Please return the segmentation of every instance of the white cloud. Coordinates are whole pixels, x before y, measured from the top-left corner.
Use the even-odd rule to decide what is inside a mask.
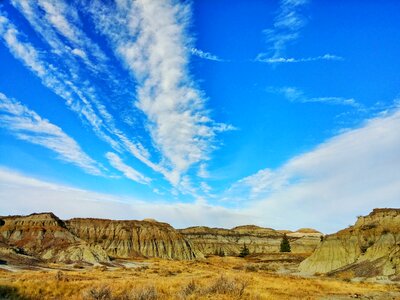
[[[273,28],[264,30],[268,42],[271,46],[272,58],[277,58],[282,56],[286,49],[289,43],[293,42],[299,38],[301,29],[306,25],[307,19],[303,12],[309,2],[308,0],[281,0],[278,13],[274,20]]]
[[[298,58],[276,57],[268,57],[266,53],[261,53],[256,57],[256,61],[270,64],[291,63],[298,63],[305,62],[318,61],[323,60],[340,61],[344,60],[344,58],[340,56],[330,54],[326,54],[321,56],[302,58]]]
[[[399,207],[398,196],[400,192],[400,130],[400,110],[367,121],[363,127],[345,132],[321,144],[314,150],[295,157],[276,170],[263,169],[257,173],[241,180],[231,187],[230,195],[241,193],[240,197],[245,198],[248,192],[253,199],[249,208],[254,213],[257,220],[260,216],[258,212],[263,212],[263,218],[270,221],[270,226],[287,227],[291,226],[298,227],[316,227],[327,232],[331,232],[347,226],[354,221],[356,215],[365,214],[377,207]]]
[[[90,217],[120,219],[137,219],[154,218],[160,221],[167,222],[178,228],[182,228],[197,225],[204,225],[224,227],[232,227],[251,222],[251,216],[242,211],[209,205],[203,201],[198,201],[194,203],[184,203],[180,202],[168,203],[160,201],[152,202],[147,202],[137,199],[112,196],[43,181],[6,169],[0,169],[0,215],[21,214],[29,214],[35,212],[51,211],[61,218],[65,219],[75,217]],[[29,194],[29,201],[26,200]]]
[[[82,150],[76,141],[62,131],[62,129],[46,120],[41,118],[38,114],[16,101],[12,99],[7,98],[4,94],[0,93],[0,126],[5,128],[18,139],[22,140],[45,147],[57,153],[59,159],[77,166],[81,168],[87,173],[95,175],[102,175],[99,165]]]
[[[207,169],[207,165],[205,163],[201,163],[203,164],[200,164],[197,174],[199,177],[204,178],[209,178],[210,176],[210,175]]]
[[[114,153],[108,152],[106,156],[112,166],[123,173],[125,177],[142,184],[149,184],[151,180],[151,179],[145,176],[138,171],[127,165],[123,162],[119,156]]]
[[[205,52],[199,49],[195,48],[191,48],[190,50],[191,54],[201,58],[203,59],[220,62],[224,62],[225,60],[222,59],[215,55],[208,52]]]
[[[20,58],[24,63],[36,73],[40,76],[44,76],[46,71],[44,66],[38,62],[38,54],[36,50],[32,46],[28,44],[24,44],[19,42],[17,37],[18,33],[16,29],[11,25],[6,17],[0,14],[0,34],[9,48],[13,55]]]
[[[113,140],[110,136],[105,133],[103,126],[103,121],[96,113],[85,95],[73,84],[71,76],[66,72],[50,63],[47,63],[45,59],[41,56],[42,51],[35,49],[32,44],[23,41],[23,36],[7,18],[0,13],[0,34],[12,54],[37,76],[41,79],[43,84],[63,99],[69,108],[89,123],[96,134],[104,140],[115,147],[117,147],[117,142]],[[26,4],[26,2],[21,3]]]
[[[209,196],[211,191],[212,191],[212,188],[205,182],[201,182],[200,185],[200,187],[204,194],[207,194],[205,195]]]
[[[268,52],[258,54],[254,61],[272,64],[295,63],[318,61],[341,61],[345,59],[337,55],[333,55],[328,53],[320,56],[299,58],[287,57],[284,55],[288,46],[296,41],[301,36],[301,31],[308,22],[306,14],[304,12],[307,8],[310,1],[308,0],[281,0],[279,8],[272,27],[272,28],[263,30],[267,42],[270,47]]]
[[[139,85],[137,91],[138,99],[136,106],[147,116],[148,122],[147,126],[154,145],[162,156],[161,165],[168,175],[167,177],[173,185],[178,185],[181,180],[181,176],[194,164],[208,159],[209,152],[213,149],[213,140],[221,125],[213,122],[208,116],[202,92],[198,90],[188,71],[189,56],[191,47],[191,38],[188,34],[188,25],[190,17],[190,9],[188,5],[172,1],[142,1],[132,2],[117,2],[115,7],[107,7],[98,1],[92,3],[90,10],[97,26],[99,31],[109,39],[111,46],[137,80]]]
[[[336,105],[350,106],[361,110],[364,107],[353,98],[338,97],[334,96],[324,97],[309,97],[304,94],[304,92],[295,87],[281,87],[283,88],[268,87],[267,90],[269,92],[282,95],[290,101],[300,103],[323,103],[327,104]]]
[[[97,99],[93,87],[86,81],[81,79],[78,75],[78,65],[67,56],[71,53],[63,51],[67,48],[46,23],[40,20],[35,2],[30,1],[24,2],[13,3],[27,18],[35,30],[41,34],[56,53],[62,55],[67,70],[63,70],[61,63],[57,68],[47,62],[41,53],[45,52],[41,50],[36,50],[30,43],[22,41],[22,35],[8,19],[4,16],[0,15],[0,33],[11,52],[16,58],[20,60],[40,78],[45,86],[52,90],[59,96],[64,99],[68,107],[89,123],[96,135],[106,142],[117,151],[124,149],[129,152],[154,170],[172,177],[161,168],[151,162],[148,158],[147,152],[141,144],[132,142],[115,126],[113,118],[102,103]],[[78,49],[74,49],[70,52],[79,56],[84,56],[87,54]],[[94,109],[97,108],[98,114]]]
[[[87,55],[86,54],[83,50],[75,48],[70,52],[77,56],[81,57],[83,59],[87,59]]]
[[[400,190],[400,130],[400,110],[370,120],[362,127],[346,132],[326,141],[311,151],[293,158],[281,167],[274,170],[266,169],[237,182],[225,196],[230,200],[240,199],[234,209],[232,203],[225,202],[230,208],[210,204],[199,196],[194,203],[145,202],[136,199],[120,198],[45,182],[8,170],[0,169],[0,214],[24,214],[41,211],[52,211],[61,217],[66,218],[79,216],[124,219],[141,219],[149,217],[168,222],[177,227],[184,227],[196,225],[231,227],[242,224],[253,224],[280,229],[296,229],[302,227],[313,227],[326,233],[336,231],[354,222],[357,215],[366,214],[376,207],[398,207]],[[25,201],[28,194],[30,201]]]
[[[205,98],[189,74],[188,67],[192,39],[188,33],[188,25],[191,16],[189,5],[166,1],[143,1],[131,2],[121,1],[107,5],[100,1],[88,3],[77,3],[79,10],[65,1],[41,0],[13,1],[12,5],[23,15],[45,44],[50,46],[50,50],[39,49],[27,40],[6,17],[2,15],[2,25],[3,39],[6,34],[12,34],[12,42],[5,41],[11,52],[39,77],[45,85],[66,101],[67,106],[81,117],[85,124],[89,124],[97,135],[119,153],[128,152],[153,170],[160,173],[178,190],[187,190],[187,180],[182,179],[190,167],[207,159],[210,152],[215,149],[214,140],[219,132],[234,130],[233,126],[215,122],[208,117],[209,111],[205,108]],[[115,53],[138,81],[137,96],[136,108],[132,107],[129,113],[139,115],[138,119],[144,122],[144,128],[148,129],[150,142],[146,144],[155,151],[148,151],[141,142],[143,137],[129,136],[116,127],[115,115],[110,114],[105,103],[109,97],[101,92],[102,88],[92,84],[85,69],[92,71],[92,76],[103,77],[117,90],[118,81],[113,75],[112,68],[106,55],[94,41],[84,31],[80,16],[93,17],[93,21],[98,27],[96,33],[104,34]],[[217,58],[205,52],[197,52],[211,59]],[[153,162],[150,153],[157,157],[158,162]],[[132,83],[131,90],[135,88]]]

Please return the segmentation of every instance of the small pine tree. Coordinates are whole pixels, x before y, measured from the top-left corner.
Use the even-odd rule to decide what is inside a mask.
[[[280,246],[280,252],[291,252],[291,248],[290,243],[288,239],[286,234],[284,234],[282,238],[282,240]]]
[[[245,257],[249,255],[250,253],[249,249],[248,248],[245,243],[244,244],[240,252],[239,257]]]

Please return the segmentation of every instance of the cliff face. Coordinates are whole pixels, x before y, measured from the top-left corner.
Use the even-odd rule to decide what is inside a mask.
[[[167,224],[154,221],[118,221],[94,219],[75,219],[63,221],[50,212],[25,216],[18,216],[0,217],[0,256],[5,256],[26,254],[33,258],[37,258],[45,261],[72,262],[82,261],[91,263],[108,262],[111,257],[122,257],[126,258],[143,257],[156,257],[188,260],[202,257],[201,253],[194,251],[191,243],[172,227]]]
[[[108,261],[109,259],[107,255],[103,249],[90,246],[71,233],[66,227],[64,222],[51,213],[43,213],[41,214],[34,214],[27,216],[14,216],[1,218],[4,223],[0,228],[0,242],[12,249],[20,249],[18,251],[25,253],[31,256],[40,258],[45,260],[66,262],[73,261],[86,261],[92,263],[100,261]],[[2,252],[7,252],[4,248]]]
[[[310,273],[330,273],[332,274],[344,272],[351,273],[355,277],[372,277],[380,275],[392,276],[396,276],[400,275],[400,209],[375,209],[367,216],[363,217],[359,217],[355,225],[325,237],[324,240],[311,256],[301,263],[299,268],[301,272]]]
[[[126,258],[138,256],[156,257],[189,260],[202,257],[201,253],[194,250],[192,244],[180,233],[168,224],[150,220],[138,221],[120,221],[96,219],[72,219],[65,222],[67,227],[76,236],[84,240],[91,245],[98,245],[105,249],[108,255],[112,257]]]
[[[236,227],[231,229],[227,229],[203,227],[192,227],[179,230],[185,237],[192,241],[196,248],[201,252],[206,255],[218,253],[222,251],[227,255],[238,255],[244,244],[248,247],[251,253],[264,253],[279,252],[283,233],[270,228],[264,228],[252,225],[245,225]],[[311,253],[317,246],[320,242],[321,233],[312,229],[310,232],[294,232],[286,231],[291,244],[292,252],[297,253]]]

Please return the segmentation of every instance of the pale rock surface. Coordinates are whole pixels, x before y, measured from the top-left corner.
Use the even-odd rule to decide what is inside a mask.
[[[299,270],[304,273],[327,273],[334,274],[346,272],[355,276],[353,277],[365,277],[388,276],[396,277],[400,275],[400,209],[375,209],[367,216],[358,217],[356,224],[334,234],[326,236],[323,241],[313,254],[300,264]]]
[[[270,228],[265,228],[252,225],[243,225],[231,229],[213,228],[202,226],[191,227],[179,230],[186,237],[193,242],[197,249],[205,255],[216,254],[223,251],[225,255],[238,255],[245,243],[251,253],[275,253],[280,251],[280,243],[285,232],[290,240],[292,252],[297,253],[311,253],[317,246],[320,242],[321,233],[315,230],[311,230],[308,232],[302,232],[298,231],[294,232],[288,231],[281,232]]]
[[[140,256],[190,260],[203,257],[202,253],[194,250],[194,248],[189,240],[167,223],[158,222],[154,220],[132,221],[122,221],[99,219],[72,219],[65,222],[71,232],[91,245],[99,245],[107,252],[109,256],[119,258],[127,258]]]

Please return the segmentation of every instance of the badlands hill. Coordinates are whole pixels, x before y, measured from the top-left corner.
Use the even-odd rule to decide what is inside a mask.
[[[191,260],[196,258],[203,257],[201,253],[195,250],[190,241],[168,224],[149,219],[141,221],[118,221],[112,220],[80,218],[66,221],[65,223],[70,232],[91,245],[100,245],[110,257],[128,258],[141,256]]]
[[[292,252],[301,254],[302,258],[309,255],[299,266],[300,272],[307,274],[322,274],[363,278],[385,276],[389,279],[400,280],[400,209],[376,209],[367,216],[358,218],[356,224],[334,234],[325,236],[313,229],[303,228],[294,232],[286,230],[277,230],[250,225],[240,226],[231,229],[200,227],[193,227],[177,230],[168,224],[149,219],[141,221],[124,221],[82,218],[63,220],[51,213],[32,214],[27,216],[14,216],[0,217],[0,263],[16,262],[27,265],[37,262],[64,262],[111,263],[114,258],[125,259],[143,257],[155,257],[180,260],[192,260],[215,254],[238,255],[244,244],[249,248],[251,254],[263,254],[270,255],[279,252],[280,243],[284,234],[288,236],[291,246]]]
[[[250,253],[254,254],[265,253],[275,253],[280,251],[280,243],[285,232],[288,237],[291,245],[292,252],[297,253],[309,253],[313,252],[320,242],[322,233],[312,229],[305,230],[303,229],[293,232],[287,230],[279,231],[269,228],[264,228],[253,225],[245,225],[232,228],[233,229],[212,228],[201,226],[186,228],[179,231],[188,239],[189,239],[198,250],[205,255],[208,255],[222,252],[226,255],[238,255],[245,243],[249,249]]]
[[[118,221],[95,219],[74,219],[63,221],[51,213],[41,213],[27,216],[16,216],[0,217],[0,258],[4,260],[25,261],[31,259],[38,259],[46,261],[67,262],[75,262],[80,261],[92,263],[107,262],[114,257],[128,258],[149,256],[176,259],[194,259],[198,257],[202,257],[201,253],[196,253],[190,242],[170,225],[152,221]]]
[[[311,253],[320,242],[321,233],[312,229],[302,230],[295,232],[286,231],[282,232],[269,228],[264,228],[252,225],[239,226],[231,229],[223,229],[203,227],[194,227],[178,230],[166,223],[158,222],[152,219],[147,219],[140,221],[131,220],[127,221],[86,218],[77,218],[63,221],[52,213],[41,213],[25,216],[14,216],[0,217],[0,259],[6,260],[25,261],[34,259],[51,262],[86,262],[90,263],[107,262],[115,258],[157,257],[170,259],[187,260],[202,258],[207,255],[224,252],[225,255],[238,255],[244,244],[249,248],[251,254],[279,252],[279,246],[284,233],[288,236],[292,246],[292,251],[296,253]]]
[[[326,273],[329,275],[345,275],[349,277],[361,277],[366,278],[380,276],[386,276],[391,279],[400,279],[400,209],[375,209],[367,216],[360,216],[354,225],[331,235],[325,236],[323,241],[318,247],[313,254],[301,263],[299,267],[300,271],[313,274],[318,273]]]

